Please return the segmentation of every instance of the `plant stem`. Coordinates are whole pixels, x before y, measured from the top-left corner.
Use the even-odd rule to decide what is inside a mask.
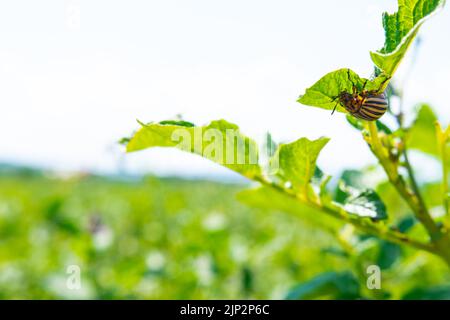
[[[445,211],[446,215],[447,225],[450,229],[450,207],[448,193],[449,193],[448,178],[447,152],[446,147],[447,147],[448,131],[448,127],[444,132],[439,124],[440,123],[436,123],[436,128],[437,140],[439,144],[439,151],[441,156],[442,170],[442,198]]]
[[[370,146],[372,151],[377,158],[384,169],[391,183],[409,206],[418,220],[422,223],[428,232],[432,240],[435,241],[441,238],[442,234],[439,228],[435,223],[428,211],[418,191],[417,185],[414,180],[413,185],[415,190],[410,190],[407,186],[403,178],[399,175],[396,167],[390,160],[387,151],[383,146],[379,138],[377,127],[375,121],[367,122],[370,136]],[[411,167],[408,163],[409,170],[408,171],[412,173]],[[414,178],[412,174],[412,181]]]
[[[449,198],[448,193],[449,195],[449,190],[448,183],[449,185],[448,176],[447,159],[445,147],[444,145],[442,152],[442,173],[443,177],[442,186],[443,199],[444,207],[445,209],[449,227],[450,227],[450,209]]]
[[[388,151],[384,148],[380,139],[379,138],[378,130],[375,121],[368,121],[367,124],[370,136],[370,146],[372,151],[378,159],[380,163],[384,169],[389,178],[393,183],[398,184],[398,181],[401,180],[399,175],[397,169],[394,164],[390,161]]]
[[[425,201],[424,201],[415,177],[414,171],[409,160],[407,149],[406,146],[403,153],[404,158],[405,166],[407,170],[409,178],[410,178],[411,184],[413,191],[419,202],[421,207],[426,211],[427,211]],[[428,212],[427,214],[431,217],[431,216]]]
[[[262,184],[271,188],[283,194],[296,199],[298,201],[337,219],[355,226],[358,230],[375,236],[384,240],[401,245],[406,245],[435,254],[437,254],[434,246],[430,244],[421,242],[410,238],[403,233],[390,229],[385,226],[377,225],[364,219],[353,217],[341,207],[332,204],[332,205],[325,206],[317,202],[310,200],[306,200],[300,197],[292,191],[269,181],[262,177],[257,177],[256,180]]]
[[[386,227],[377,226],[373,223],[363,220],[359,218],[354,218],[340,207],[340,210],[334,207],[322,207],[315,205],[314,206],[318,209],[336,218],[351,224],[361,231],[378,237],[384,240],[394,243],[403,245],[407,245],[423,250],[433,253],[435,253],[435,249],[432,245],[414,240],[410,238],[406,235],[400,232],[392,230]]]

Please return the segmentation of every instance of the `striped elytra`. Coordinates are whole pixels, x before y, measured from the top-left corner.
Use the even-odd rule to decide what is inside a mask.
[[[364,99],[362,104],[358,111],[351,114],[354,116],[361,119],[372,121],[379,119],[387,111],[388,103],[384,94],[385,93],[374,95],[369,93],[365,99]]]
[[[340,102],[349,113],[355,117],[363,120],[372,121],[376,120],[383,116],[387,110],[388,104],[386,97],[384,93],[377,93],[366,91],[362,91],[364,92],[358,93],[354,92],[353,94],[345,92],[342,92],[339,97]]]

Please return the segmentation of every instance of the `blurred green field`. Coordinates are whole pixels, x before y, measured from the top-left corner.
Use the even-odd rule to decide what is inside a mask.
[[[449,292],[445,285],[449,280],[447,267],[434,257],[370,239],[360,242],[365,245],[364,254],[354,258],[345,253],[335,238],[293,215],[281,212],[250,208],[236,201],[236,193],[249,186],[244,185],[150,177],[134,180],[124,180],[86,175],[58,176],[32,171],[15,171],[0,175],[0,299],[73,299],[250,299],[285,299],[294,287],[305,284],[296,290],[315,290],[302,297],[321,298],[360,297],[362,291],[367,298],[399,298],[406,294],[428,290],[422,297],[434,292],[444,299]],[[386,271],[383,275],[383,290],[375,293],[365,289],[364,266],[371,259],[385,264]],[[68,290],[66,268],[71,265],[77,265],[81,268],[82,290]],[[360,280],[348,280],[348,275]],[[358,290],[351,286],[362,286]]]

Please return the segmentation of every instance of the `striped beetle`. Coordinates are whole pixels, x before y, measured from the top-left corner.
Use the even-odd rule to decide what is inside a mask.
[[[334,108],[332,114],[335,112],[338,104],[340,104],[353,116],[360,119],[370,121],[374,121],[380,118],[387,110],[388,104],[385,92],[379,93],[379,90],[375,90],[369,91],[364,89],[368,80],[366,80],[361,92],[357,92],[357,87],[353,83],[353,92],[351,93],[344,91],[332,100],[333,102],[338,98],[338,102]],[[350,69],[347,70],[348,77],[351,81],[350,74]],[[380,89],[383,85],[389,78],[388,78],[381,84]]]

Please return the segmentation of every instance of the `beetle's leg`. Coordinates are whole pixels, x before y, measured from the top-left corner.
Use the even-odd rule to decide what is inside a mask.
[[[331,115],[333,115],[338,105],[338,103],[336,103],[335,107],[334,107],[332,112]]]
[[[333,97],[330,102],[332,102],[336,101],[337,98],[338,100],[339,96],[338,94],[337,96]]]

